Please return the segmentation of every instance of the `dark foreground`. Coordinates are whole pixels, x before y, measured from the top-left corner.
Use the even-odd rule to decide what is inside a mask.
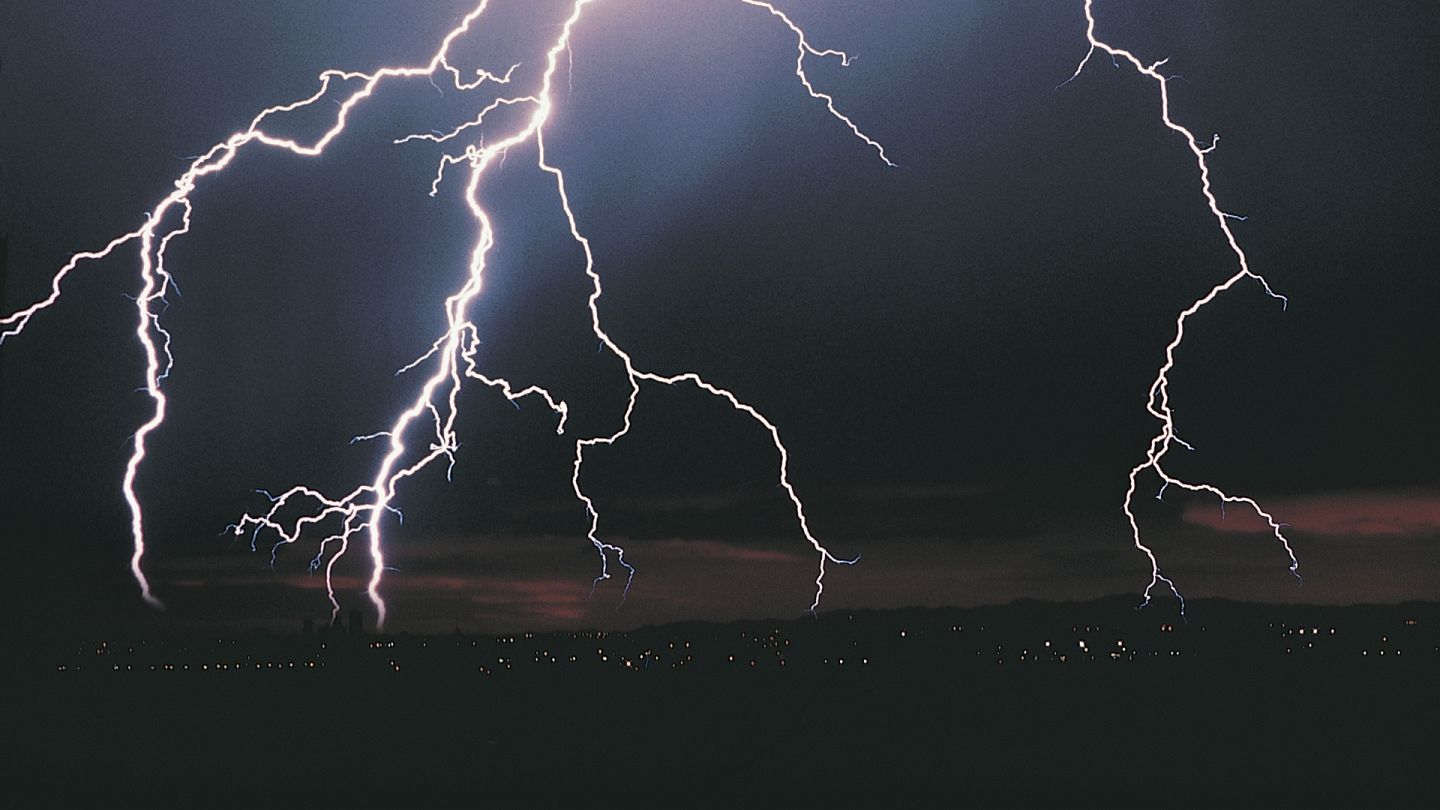
[[[1136,612],[1126,600],[1079,605],[1024,604],[974,611],[886,611],[771,623],[666,626],[625,633],[410,637],[324,632],[305,636],[87,641],[57,646],[9,700],[11,786],[52,803],[146,795],[162,806],[200,798],[210,804],[313,796],[361,801],[449,796],[477,806],[501,795],[544,806],[570,795],[683,806],[724,794],[844,796],[939,793],[956,805],[1051,798],[1090,804],[1275,799],[1367,804],[1423,800],[1436,792],[1440,606],[1329,609],[1197,603],[1186,625],[1158,608]]]

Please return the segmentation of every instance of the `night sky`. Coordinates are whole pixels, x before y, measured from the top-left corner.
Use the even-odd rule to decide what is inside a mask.
[[[1139,593],[1149,576],[1120,509],[1128,473],[1158,427],[1143,405],[1180,310],[1235,269],[1182,140],[1161,126],[1155,85],[1101,56],[1059,90],[1086,51],[1082,2],[781,2],[818,46],[847,49],[854,62],[808,60],[809,76],[900,165],[890,169],[799,86],[791,33],[761,10],[730,2],[669,4],[603,0],[585,11],[545,134],[605,282],[604,325],[644,370],[700,373],[751,402],[779,426],[817,537],[859,565],[829,571],[823,608],[964,605]],[[19,615],[27,625],[295,626],[329,616],[321,577],[306,573],[314,541],[270,555],[222,531],[271,491],[303,482],[339,494],[370,478],[384,448],[348,440],[387,427],[421,379],[394,375],[443,331],[443,299],[461,284],[476,229],[461,200],[460,172],[427,197],[441,148],[392,140],[469,120],[493,92],[440,92],[423,79],[391,82],[354,112],[349,130],[318,160],[252,148],[195,192],[194,230],[169,253],[180,291],[162,318],[175,338],[170,418],[153,437],[140,483],[152,546],[146,567],[169,612],[157,616],[142,604],[126,568],[131,545],[120,483],[132,432],[150,413],[132,329],[135,251],[81,266],[60,303],[0,348],[0,527]],[[1197,447],[1170,470],[1256,499],[1290,528],[1304,585],[1253,516],[1183,492],[1137,499],[1143,529],[1185,596],[1342,604],[1440,598],[1439,317],[1440,202],[1435,195],[1439,16],[1431,3],[1100,2],[1097,35],[1150,61],[1167,57],[1174,118],[1220,146],[1209,157],[1215,190],[1253,267],[1290,300],[1288,310],[1244,282],[1191,321],[1170,387],[1181,437]],[[540,628],[799,615],[810,602],[815,562],[775,481],[775,451],[754,423],[691,388],[642,390],[631,436],[588,455],[583,482],[600,509],[602,538],[622,544],[640,572],[624,606],[614,579],[587,598],[598,564],[569,481],[574,437],[613,432],[629,392],[620,365],[590,334],[583,261],[531,146],[488,175],[481,194],[498,228],[485,291],[473,310],[485,372],[547,387],[571,404],[567,437],[541,402],[512,406],[480,384],[465,389],[452,481],[439,463],[400,488],[405,525],[388,527],[390,629]],[[22,2],[0,5],[0,233],[9,236],[4,312],[39,299],[66,258],[135,228],[194,156],[246,125],[260,108],[310,95],[322,69],[423,63],[470,2]],[[568,5],[499,1],[452,59],[534,83]],[[344,608],[363,608],[369,559],[356,547],[338,569]],[[273,127],[311,141],[335,114],[328,100]]]

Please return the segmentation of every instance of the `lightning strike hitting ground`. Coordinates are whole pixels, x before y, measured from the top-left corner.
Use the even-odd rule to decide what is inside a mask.
[[[620,547],[599,539],[599,512],[581,486],[586,449],[615,443],[628,433],[641,384],[692,385],[750,417],[768,432],[779,455],[778,480],[793,505],[800,530],[819,558],[812,612],[821,601],[826,563],[851,564],[857,560],[836,557],[813,536],[802,502],[788,476],[789,455],[774,424],[732,392],[709,383],[693,372],[664,375],[642,370],[603,330],[598,304],[603,291],[588,239],[580,231],[561,170],[548,161],[543,130],[553,108],[552,85],[562,51],[568,56],[573,32],[590,0],[577,0],[547,52],[538,88],[533,93],[497,98],[469,121],[446,133],[432,131],[399,139],[396,144],[422,139],[444,144],[483,124],[485,116],[498,108],[523,105],[534,109],[522,128],[487,144],[482,139],[442,159],[430,189],[433,197],[450,166],[469,165],[464,197],[478,230],[465,284],[445,301],[447,328],[426,353],[397,373],[404,373],[431,362],[436,367],[389,429],[355,438],[352,442],[385,439],[386,451],[371,481],[336,499],[303,484],[276,496],[261,490],[271,503],[264,514],[246,515],[228,529],[238,536],[250,532],[252,550],[262,530],[278,536],[270,557],[327,521],[339,527],[321,540],[309,568],[323,571],[334,616],[341,608],[333,586],[333,567],[363,530],[373,565],[366,590],[383,628],[387,608],[380,591],[385,565],[381,523],[387,513],[401,517],[393,502],[398,484],[443,457],[452,468],[455,462],[457,401],[464,380],[476,380],[499,391],[510,402],[537,396],[558,415],[557,432],[564,433],[570,408],[537,385],[516,389],[509,381],[484,375],[475,364],[479,333],[466,314],[482,289],[486,260],[497,239],[488,213],[479,205],[477,192],[485,172],[513,148],[533,142],[538,153],[537,168],[553,176],[572,239],[582,248],[592,289],[588,301],[593,333],[622,362],[631,389],[620,427],[610,434],[576,439],[571,488],[590,516],[587,537],[600,556],[601,570],[591,588],[610,577],[610,555],[626,572],[626,593],[635,573]],[[246,127],[197,157],[138,229],[116,238],[99,251],[77,253],[53,276],[49,296],[0,320],[0,342],[21,332],[35,315],[58,302],[65,277],[82,262],[106,258],[131,242],[138,242],[140,288],[136,298],[136,335],[146,358],[146,391],[154,406],[151,417],[137,430],[122,485],[130,511],[133,549],[130,568],[145,601],[160,607],[142,567],[146,548],[143,511],[135,484],[146,455],[146,438],[164,422],[168,402],[161,387],[171,367],[170,334],[159,324],[168,292],[175,284],[164,263],[167,245],[190,229],[191,193],[201,178],[224,171],[243,147],[254,144],[285,150],[299,157],[318,157],[346,128],[350,114],[386,80],[423,77],[439,90],[435,77],[443,70],[458,91],[474,90],[487,83],[509,85],[519,64],[500,74],[476,69],[470,79],[447,59],[453,43],[468,32],[490,2],[483,0],[446,35],[430,61],[421,67],[383,67],[371,73],[328,70],[319,75],[319,87],[310,97],[264,109]],[[797,42],[796,75],[806,91],[891,167],[883,147],[837,109],[832,97],[815,89],[804,70],[806,57],[835,57],[848,66],[850,57],[842,51],[814,48],[790,17],[763,0],[740,0],[778,18],[794,33]],[[273,116],[309,107],[338,90],[356,88],[339,100],[334,124],[310,145],[269,134],[261,126]],[[434,435],[425,452],[413,453],[405,441],[406,430],[427,420]]]
[[[1258,282],[1266,295],[1281,302],[1282,308],[1288,304],[1287,298],[1273,290],[1265,278],[1251,270],[1247,258],[1230,227],[1230,220],[1242,219],[1221,209],[1211,189],[1210,172],[1206,157],[1220,142],[1217,134],[1207,146],[1201,146],[1192,132],[1171,120],[1167,77],[1157,71],[1167,60],[1162,59],[1147,65],[1130,52],[1110,45],[1096,37],[1092,0],[1085,0],[1086,36],[1090,47],[1073,74],[1061,86],[1077,78],[1097,50],[1107,53],[1118,67],[1120,60],[1129,64],[1139,73],[1155,82],[1159,91],[1161,118],[1166,127],[1180,135],[1195,159],[1199,173],[1201,192],[1238,263],[1237,270],[1183,310],[1176,318],[1175,336],[1166,347],[1165,360],[1148,392],[1146,410],[1160,422],[1159,430],[1149,443],[1144,460],[1131,469],[1123,507],[1131,528],[1133,544],[1148,558],[1151,568],[1151,578],[1144,591],[1142,606],[1149,604],[1155,587],[1163,582],[1176,597],[1184,614],[1184,600],[1175,582],[1163,574],[1156,555],[1142,540],[1133,505],[1140,474],[1151,469],[1162,481],[1157,500],[1170,485],[1193,492],[1207,493],[1219,498],[1222,510],[1226,503],[1245,504],[1263,518],[1289,558],[1289,570],[1299,579],[1298,561],[1280,523],[1251,498],[1231,495],[1212,484],[1188,482],[1170,475],[1162,464],[1173,443],[1193,451],[1191,446],[1178,437],[1169,398],[1169,374],[1175,363],[1175,352],[1184,340],[1186,321],[1227,290],[1247,278]]]

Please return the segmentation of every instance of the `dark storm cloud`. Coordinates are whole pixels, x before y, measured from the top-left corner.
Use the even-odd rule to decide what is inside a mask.
[[[578,28],[547,139],[607,283],[600,307],[608,329],[647,369],[700,371],[760,407],[780,428],[817,536],[862,564],[829,572],[825,606],[974,603],[1034,596],[1074,598],[1142,588],[1149,574],[1119,510],[1126,477],[1156,426],[1143,407],[1178,311],[1234,268],[1199,195],[1193,160],[1159,122],[1153,88],[1100,59],[1058,91],[1084,52],[1082,3],[796,3],[783,4],[818,42],[859,56],[849,67],[815,61],[812,77],[904,167],[890,170],[806,96],[793,75],[794,42],[765,12],[738,4],[596,2]],[[1101,2],[1095,6],[1102,34],[1186,77],[1169,83],[1176,117],[1200,133],[1222,132],[1211,177],[1254,266],[1291,300],[1287,311],[1244,284],[1193,321],[1170,386],[1181,436],[1194,445],[1175,470],[1257,498],[1294,529],[1306,585],[1297,592],[1273,543],[1249,535],[1245,514],[1185,501],[1140,503],[1142,525],[1187,593],[1269,599],[1382,600],[1433,593],[1438,388],[1432,374],[1437,334],[1435,111],[1412,94],[1440,77],[1427,54],[1439,28],[1429,3],[1359,6]],[[355,111],[351,130],[322,161],[253,153],[197,192],[195,229],[171,254],[182,295],[164,314],[176,337],[170,413],[141,475],[158,584],[175,592],[170,620],[294,622],[329,610],[305,569],[314,541],[282,550],[278,565],[212,537],[258,499],[251,490],[306,481],[341,493],[371,475],[378,448],[346,442],[387,424],[415,380],[390,376],[431,344],[476,234],[452,184],[425,196],[440,150],[391,140],[469,119],[483,94],[439,93],[423,81],[395,84]],[[775,449],[751,421],[690,391],[645,391],[626,440],[589,456],[584,480],[603,512],[602,535],[627,541],[641,574],[623,611],[614,579],[585,600],[598,564],[568,485],[574,437],[615,430],[627,393],[616,360],[594,350],[579,256],[531,150],[516,150],[483,190],[502,235],[476,316],[486,370],[552,387],[572,404],[572,437],[555,437],[553,415],[526,403],[519,412],[478,388],[465,395],[454,481],[437,472],[407,481],[399,495],[408,520],[389,533],[396,626],[495,625],[532,619],[615,625],[688,617],[790,615],[809,604],[815,563],[776,484]],[[193,154],[242,126],[263,106],[308,95],[320,69],[420,61],[469,3],[196,3],[9,4],[0,7],[0,214],[10,237],[5,302],[33,301],[66,256],[133,228]],[[27,603],[82,618],[132,603],[125,510],[116,493],[129,435],[146,416],[129,329],[135,268],[127,257],[83,267],[61,305],[0,350],[0,526],[33,579]],[[462,46],[468,64],[534,77],[536,36],[549,36],[564,5],[494,2],[495,22]],[[367,560],[358,546],[342,570],[343,602],[356,606]]]
[[[624,571],[612,564],[613,578],[591,591],[591,579],[599,573],[598,559],[576,544],[550,537],[431,536],[412,544],[397,541],[392,550],[401,567],[388,573],[383,590],[394,609],[409,613],[402,627],[440,631],[456,626],[479,631],[501,631],[523,626],[564,628],[652,624],[676,618],[750,618],[796,615],[806,606],[815,563],[810,555],[757,545],[676,538],[626,541],[630,553],[643,558],[629,601],[621,605]],[[208,556],[157,560],[154,570],[175,592],[171,621],[182,626],[202,626],[215,622],[242,627],[252,623],[285,629],[301,617],[326,618],[330,612],[324,576],[296,571],[293,565],[267,566],[261,556]],[[351,559],[333,579],[337,594],[347,600],[365,588],[367,575]]]

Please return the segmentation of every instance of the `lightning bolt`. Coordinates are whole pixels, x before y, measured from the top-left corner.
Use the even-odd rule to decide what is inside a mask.
[[[272,563],[281,547],[297,542],[323,523],[339,526],[321,540],[310,570],[323,570],[333,617],[341,607],[333,586],[333,568],[362,533],[367,538],[372,567],[365,591],[383,628],[387,611],[380,589],[386,568],[381,524],[387,514],[402,518],[393,503],[398,485],[443,457],[452,469],[459,444],[455,431],[460,388],[469,379],[495,389],[511,403],[527,397],[540,398],[558,417],[556,431],[564,434],[569,406],[538,385],[518,388],[507,380],[484,375],[477,366],[478,331],[466,313],[482,290],[487,258],[497,239],[490,217],[476,196],[488,168],[505,159],[510,149],[534,143],[538,169],[552,176],[571,237],[584,250],[584,271],[593,285],[588,300],[592,331],[603,346],[622,361],[630,391],[620,427],[609,434],[576,439],[571,488],[590,518],[586,536],[600,557],[601,569],[591,588],[610,577],[610,556],[627,572],[624,599],[635,574],[621,547],[600,539],[600,514],[581,484],[587,449],[616,443],[629,432],[636,402],[643,384],[690,385],[750,417],[769,434],[779,456],[778,481],[791,500],[800,530],[819,558],[812,612],[820,605],[827,563],[852,564],[858,560],[836,557],[812,534],[803,503],[789,477],[789,453],[776,426],[755,408],[693,372],[665,375],[643,370],[602,328],[599,301],[604,292],[589,241],[582,233],[570,203],[563,172],[548,160],[543,131],[553,109],[552,87],[562,51],[569,56],[573,31],[591,0],[574,0],[570,13],[547,50],[538,88],[532,93],[498,98],[451,132],[431,131],[396,140],[397,145],[421,139],[445,144],[482,125],[487,114],[503,107],[529,107],[531,115],[517,131],[486,144],[483,139],[441,159],[430,189],[434,197],[450,166],[469,166],[464,198],[478,231],[464,284],[444,301],[447,328],[426,353],[396,373],[404,373],[428,364],[435,366],[409,404],[386,430],[355,437],[351,442],[384,440],[386,450],[370,481],[337,498],[302,484],[276,495],[261,491],[271,504],[266,512],[245,515],[227,529],[237,536],[250,532],[252,550],[261,532],[270,531],[278,538],[271,550]],[[479,69],[468,75],[449,62],[450,48],[483,16],[490,0],[482,0],[444,38],[426,65],[413,67],[383,67],[370,73],[335,70],[321,72],[317,90],[308,97],[263,109],[247,126],[195,158],[139,228],[112,240],[100,250],[76,253],[53,275],[49,296],[0,320],[0,343],[22,332],[34,316],[58,303],[64,280],[82,263],[105,259],[133,243],[138,249],[140,286],[136,299],[136,336],[146,358],[145,391],[154,409],[135,434],[122,485],[131,516],[131,571],[145,601],[160,607],[142,567],[146,549],[143,508],[135,486],[146,455],[146,439],[164,423],[168,404],[162,385],[172,366],[171,337],[159,321],[174,281],[164,263],[167,245],[190,230],[191,194],[201,178],[224,171],[242,149],[254,145],[284,150],[303,158],[318,157],[346,129],[350,116],[386,79],[423,78],[440,90],[435,78],[444,74],[458,91],[474,90],[485,84],[510,85],[518,64],[499,74]],[[883,147],[837,109],[833,97],[816,89],[804,69],[808,57],[851,59],[844,51],[812,47],[802,29],[788,16],[764,0],[740,0],[777,18],[796,36],[796,75],[806,92],[891,167]],[[332,125],[310,144],[270,134],[262,126],[274,116],[315,105],[333,94],[338,109]],[[410,449],[405,434],[417,425],[427,425],[431,439],[424,451]]]
[[[1283,531],[1284,526],[1250,497],[1232,495],[1213,484],[1189,482],[1171,475],[1163,465],[1165,457],[1176,443],[1188,450],[1195,449],[1177,436],[1169,394],[1169,375],[1175,364],[1175,352],[1184,340],[1187,320],[1224,293],[1244,280],[1256,281],[1266,295],[1280,302],[1283,310],[1288,304],[1288,299],[1275,291],[1264,277],[1250,269],[1249,263],[1230,226],[1230,221],[1244,219],[1222,210],[1212,190],[1207,156],[1218,146],[1219,136],[1215,135],[1209,144],[1202,146],[1194,134],[1171,118],[1167,77],[1158,71],[1168,60],[1164,59],[1147,64],[1129,51],[1115,47],[1097,38],[1092,0],[1084,0],[1088,49],[1072,75],[1061,86],[1077,78],[1097,51],[1107,54],[1117,66],[1121,61],[1155,83],[1159,93],[1161,119],[1166,127],[1180,136],[1195,160],[1199,175],[1201,192],[1238,265],[1236,270],[1179,313],[1175,322],[1175,335],[1165,349],[1165,359],[1148,391],[1146,410],[1160,422],[1159,429],[1149,442],[1144,459],[1130,470],[1123,508],[1130,526],[1133,544],[1149,560],[1152,576],[1144,591],[1142,607],[1150,603],[1154,589],[1163,583],[1177,598],[1183,616],[1184,600],[1175,582],[1163,573],[1155,552],[1143,542],[1134,508],[1139,476],[1149,469],[1163,481],[1157,499],[1171,486],[1216,497],[1222,504],[1244,504],[1263,519],[1289,559],[1289,571],[1299,579],[1297,558]]]

